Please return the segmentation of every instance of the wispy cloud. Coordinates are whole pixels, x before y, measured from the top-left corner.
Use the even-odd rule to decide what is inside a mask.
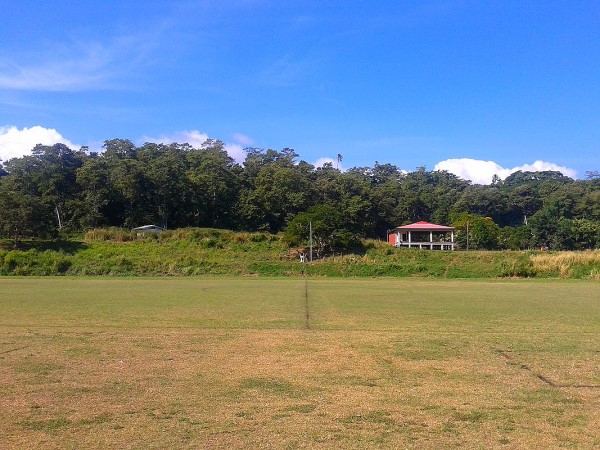
[[[258,76],[258,83],[262,85],[274,87],[289,87],[297,85],[301,81],[309,74],[314,66],[314,61],[309,58],[301,59],[296,59],[287,55],[275,61],[269,66],[263,69]]]
[[[233,138],[235,142],[242,145],[249,146],[254,145],[254,140],[251,138],[241,133],[234,133]]]
[[[454,174],[463,179],[471,181],[476,184],[490,184],[494,175],[497,175],[500,179],[504,179],[514,172],[520,171],[558,171],[567,176],[572,178],[576,178],[577,172],[570,168],[553,163],[539,160],[529,164],[525,164],[511,168],[505,168],[493,161],[488,161],[465,158],[460,158],[456,159],[448,159],[440,162],[435,165],[434,170],[444,170]]]
[[[20,90],[76,91],[93,87],[103,86],[110,77],[109,63],[113,60],[108,50],[96,44],[87,47],[77,46],[66,52],[56,51],[51,55],[38,56],[37,61],[22,63],[4,58],[0,63],[0,88]]]
[[[0,51],[0,89],[27,91],[80,91],[123,87],[123,81],[134,74],[145,65],[152,62],[152,56],[164,26],[153,30],[153,34],[143,33],[117,36],[106,42],[72,37],[59,43],[46,44],[34,50],[17,55],[7,55]]]

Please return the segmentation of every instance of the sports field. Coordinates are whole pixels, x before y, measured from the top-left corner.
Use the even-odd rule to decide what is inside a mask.
[[[0,448],[311,448],[600,448],[600,283],[592,281],[480,281],[356,279],[127,279],[1,278],[0,283]]]

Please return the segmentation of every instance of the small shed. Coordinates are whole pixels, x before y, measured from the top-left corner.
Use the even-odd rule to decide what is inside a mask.
[[[455,228],[441,225],[434,224],[423,221],[420,221],[415,223],[394,228],[388,234],[388,240],[391,245],[398,247],[403,247],[436,250],[454,250],[455,246],[454,239],[454,234]]]
[[[145,225],[143,226],[137,227],[132,229],[132,231],[134,231],[139,235],[143,235],[147,233],[159,233],[165,230],[161,227],[156,225]]]

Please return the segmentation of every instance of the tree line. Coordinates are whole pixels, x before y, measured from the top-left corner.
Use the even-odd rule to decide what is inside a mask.
[[[388,230],[397,226],[421,220],[455,226],[458,245],[464,245],[468,223],[470,249],[522,249],[544,247],[551,249],[587,249],[600,247],[600,175],[589,171],[585,180],[574,180],[555,171],[515,172],[503,181],[496,177],[491,185],[475,185],[445,171],[428,171],[422,166],[408,173],[389,163],[340,171],[331,164],[316,167],[300,159],[293,149],[285,148],[281,150],[248,148],[244,164],[235,163],[219,140],[207,140],[199,149],[186,144],[145,144],[139,147],[124,139],[105,140],[102,153],[88,152],[86,148],[74,150],[63,144],[35,146],[30,155],[0,163],[0,236],[18,241],[26,237],[52,238],[64,233],[102,227],[133,227],[153,223],[167,228],[206,227],[251,231],[287,232],[288,239],[300,245],[306,237],[306,222],[311,221],[319,231],[323,249],[349,245],[361,238],[385,238]]]

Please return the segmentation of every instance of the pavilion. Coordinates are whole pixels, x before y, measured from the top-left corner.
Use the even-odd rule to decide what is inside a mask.
[[[388,232],[388,240],[391,245],[398,247],[403,247],[436,250],[454,250],[455,246],[454,239],[454,232],[455,228],[430,223],[423,221],[411,224],[397,227]]]

